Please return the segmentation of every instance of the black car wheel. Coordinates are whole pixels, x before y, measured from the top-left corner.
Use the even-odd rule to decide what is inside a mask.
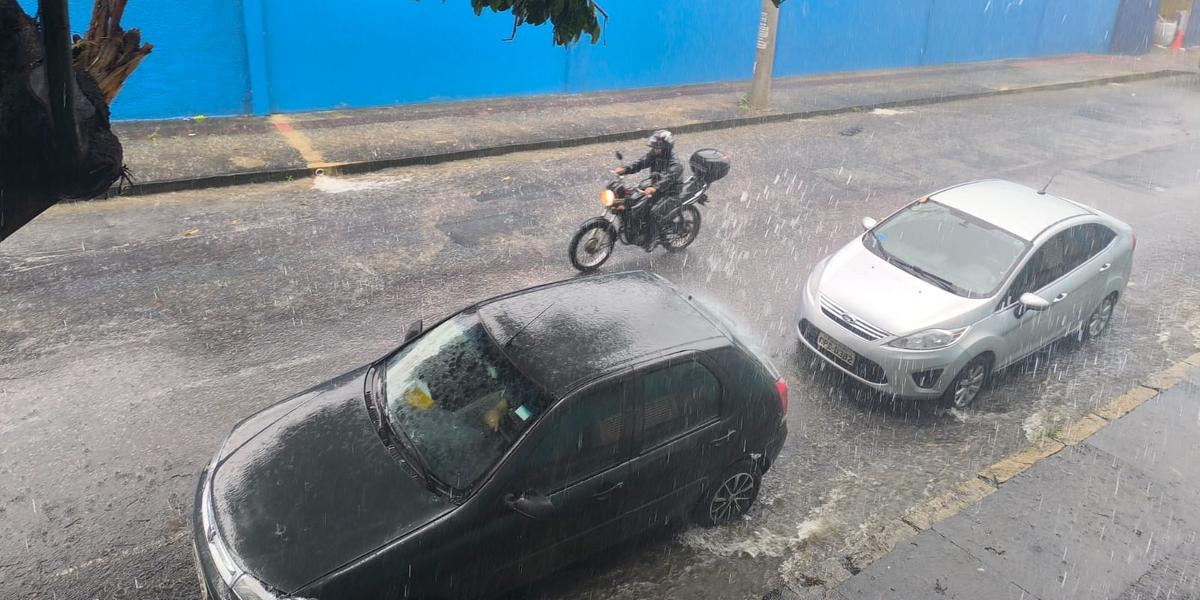
[[[978,396],[984,384],[990,376],[992,361],[989,355],[980,355],[968,362],[959,372],[947,388],[942,398],[945,404],[954,408],[965,408],[974,402]]]
[[[757,497],[761,480],[761,474],[755,462],[747,459],[732,465],[703,496],[697,509],[696,519],[702,526],[713,526],[725,524],[738,520],[746,513]]]
[[[1099,337],[1106,331],[1112,319],[1117,301],[1116,293],[1108,295],[1089,317],[1083,325],[1081,329],[1081,340],[1084,341]]]

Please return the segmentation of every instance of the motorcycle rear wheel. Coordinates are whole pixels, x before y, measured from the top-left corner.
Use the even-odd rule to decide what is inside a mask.
[[[668,229],[663,236],[663,245],[670,252],[678,252],[690,246],[697,238],[701,225],[701,214],[695,206],[686,206],[671,221],[664,226]]]
[[[582,272],[588,272],[596,270],[608,260],[612,253],[616,242],[615,232],[611,224],[605,221],[593,221],[583,225],[572,238],[569,249],[569,257],[572,264],[576,269]]]

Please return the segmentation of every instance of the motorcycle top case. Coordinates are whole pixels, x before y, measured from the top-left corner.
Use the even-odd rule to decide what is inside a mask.
[[[690,159],[690,167],[695,176],[709,184],[721,179],[727,175],[730,169],[730,161],[729,156],[717,149],[702,149],[695,152]]]

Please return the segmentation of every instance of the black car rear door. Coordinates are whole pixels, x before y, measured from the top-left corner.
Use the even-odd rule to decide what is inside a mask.
[[[632,535],[689,513],[708,478],[714,477],[741,454],[742,438],[729,409],[728,391],[722,381],[721,372],[706,354],[698,352],[675,356],[666,362],[639,369],[630,385],[630,394],[636,418],[633,455],[629,463],[630,485],[626,499],[627,511],[623,527],[625,536]]]

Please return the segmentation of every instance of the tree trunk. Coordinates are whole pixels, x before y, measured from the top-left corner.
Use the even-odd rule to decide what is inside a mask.
[[[111,130],[107,100],[96,80],[73,60],[64,0],[41,0],[45,30],[39,28],[14,0],[0,0],[0,240],[4,239],[62,198],[89,198],[101,195],[123,174],[123,156],[121,144]],[[110,72],[119,73],[128,60],[102,63],[118,67]],[[129,66],[112,91],[113,95],[133,68]],[[122,9],[125,1],[117,0]]]

